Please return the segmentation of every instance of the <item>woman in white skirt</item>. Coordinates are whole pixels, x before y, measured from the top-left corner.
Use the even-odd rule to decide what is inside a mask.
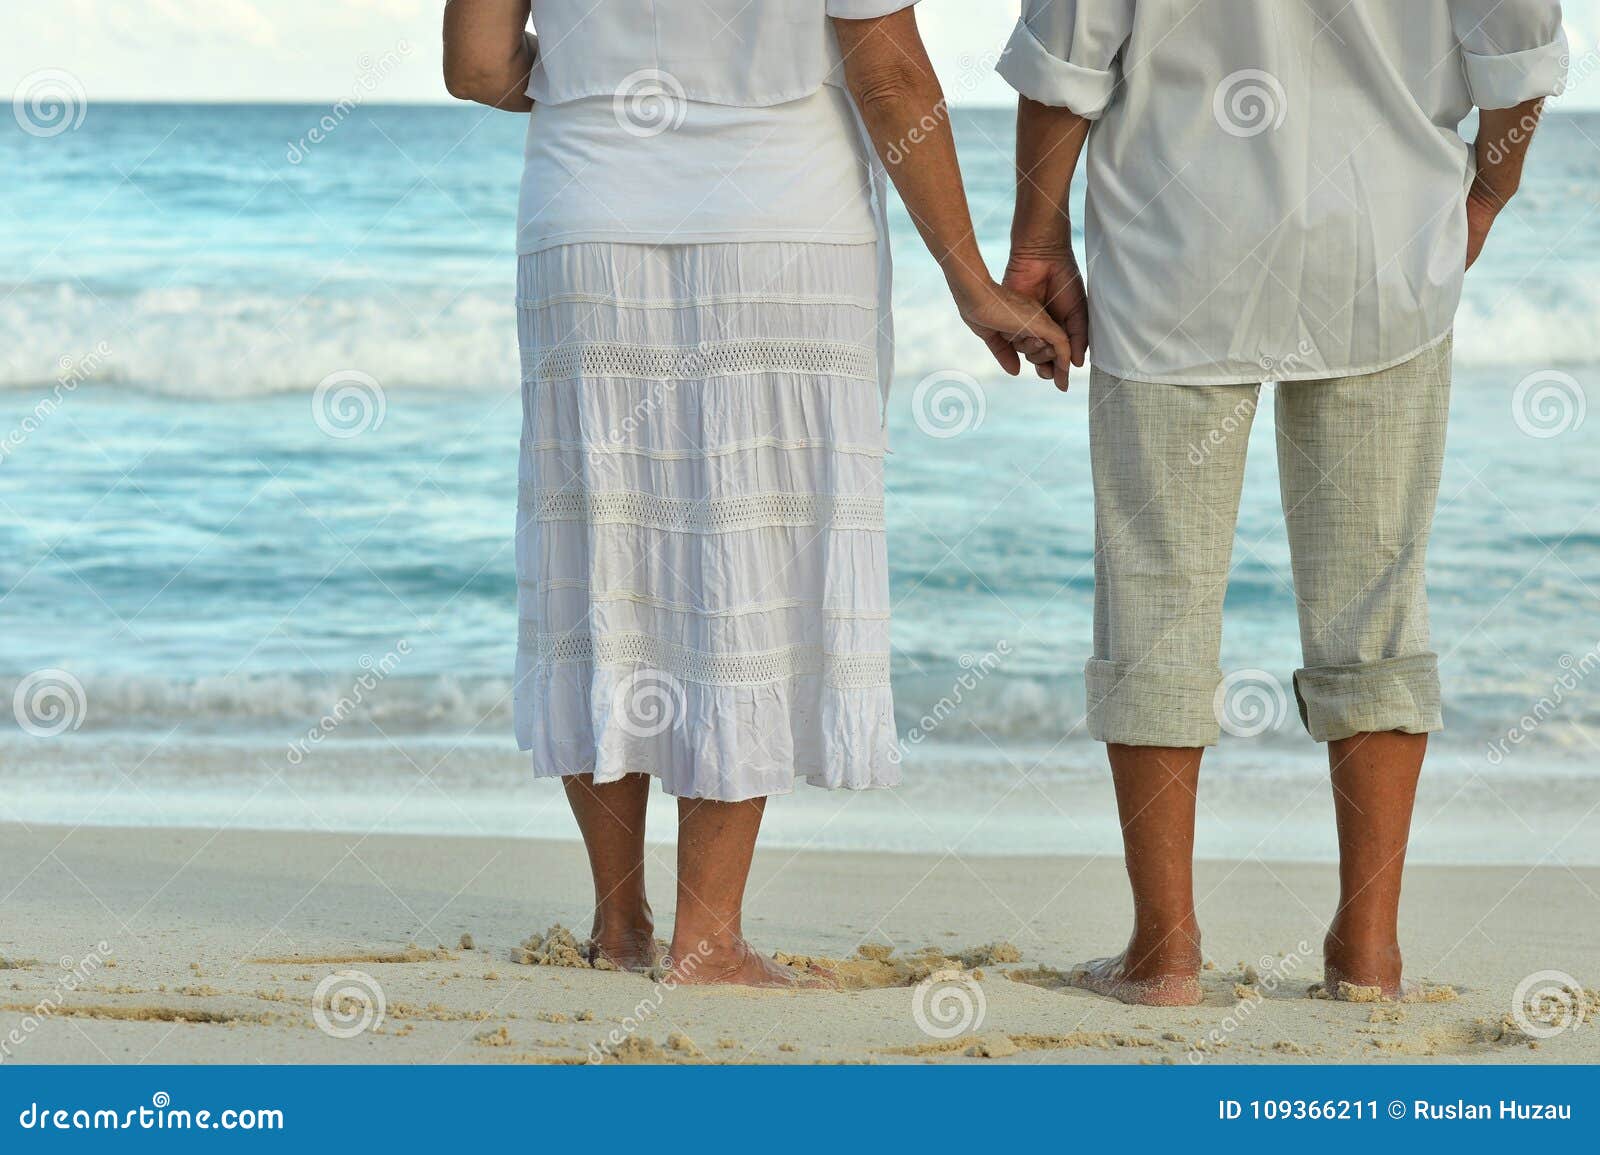
[[[895,785],[899,766],[890,688],[889,601],[883,513],[884,406],[892,359],[882,157],[969,324],[1013,373],[1012,340],[1032,336],[1065,349],[1067,339],[1036,307],[993,283],[976,246],[939,86],[904,0],[450,0],[445,15],[445,75],[452,95],[530,115],[519,217],[518,315],[524,408],[516,553],[520,619],[514,714],[519,745],[532,752],[535,775],[562,778],[590,856],[596,899],[591,950],[617,967],[640,970],[659,964],[644,883],[644,819],[651,775],[679,800],[677,912],[669,957],[678,981],[790,985],[798,976],[748,946],[741,933],[742,898],[765,800],[797,783],[854,789]]]

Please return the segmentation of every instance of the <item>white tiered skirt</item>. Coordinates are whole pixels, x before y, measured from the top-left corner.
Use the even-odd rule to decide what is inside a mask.
[[[652,246],[584,242],[521,256],[518,293],[524,410],[517,547],[520,628],[515,693],[515,730],[539,777],[594,773],[597,783],[647,771],[672,795],[732,801],[790,792],[797,777],[824,788],[867,788],[897,784],[899,767],[889,679],[889,609],[882,478],[884,439],[877,369],[878,265],[873,244],[738,243]]]

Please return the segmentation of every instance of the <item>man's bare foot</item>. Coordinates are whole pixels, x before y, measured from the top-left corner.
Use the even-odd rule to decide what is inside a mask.
[[[1116,957],[1094,960],[1074,969],[1068,976],[1068,984],[1130,1004],[1150,1006],[1193,1006],[1202,1002],[1203,996],[1198,978],[1198,963],[1194,969],[1170,973],[1138,973],[1129,965],[1126,952]]]
[[[1336,919],[1324,941],[1324,988],[1329,998],[1340,998],[1341,985],[1359,990],[1376,988],[1384,999],[1401,999],[1408,991],[1402,979],[1402,956],[1397,942],[1392,938],[1375,940],[1347,929]]]
[[[757,950],[741,937],[712,943],[703,940],[679,947],[676,939],[663,964],[665,968],[662,978],[676,985],[735,985],[785,989],[833,989],[834,984],[821,974],[800,971],[779,963]]]

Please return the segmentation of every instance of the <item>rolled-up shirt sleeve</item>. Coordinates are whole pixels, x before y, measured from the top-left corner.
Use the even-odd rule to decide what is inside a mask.
[[[1569,56],[1559,0],[1450,0],[1452,24],[1462,49],[1467,83],[1474,106],[1490,109],[1507,108],[1532,99],[1559,95],[1565,87]]]
[[[1022,15],[1000,61],[997,71],[1022,95],[1040,103],[1067,108],[1088,119],[1097,119],[1113,99],[1121,79],[1121,52],[1131,33],[1135,0],[1024,0]]]
[[[888,15],[914,5],[919,0],[827,0],[826,13],[829,17],[845,19],[873,19]]]

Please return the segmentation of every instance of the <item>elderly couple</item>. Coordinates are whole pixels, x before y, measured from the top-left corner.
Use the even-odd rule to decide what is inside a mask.
[[[520,605],[515,727],[537,775],[562,778],[594,871],[593,951],[623,969],[659,964],[644,880],[644,824],[651,775],[679,800],[676,918],[670,956],[684,981],[793,986],[803,980],[741,937],[742,898],[765,800],[803,780],[829,789],[893,786],[900,776],[890,687],[888,566],[883,527],[884,404],[892,371],[886,176],[942,269],[961,316],[1010,374],[1026,361],[1061,390],[1092,348],[1089,404],[1096,552],[1093,654],[1087,665],[1087,729],[1109,752],[1136,914],[1126,951],[1078,971],[1080,984],[1131,1003],[1194,1004],[1202,954],[1190,873],[1201,753],[1218,739],[1219,634],[1249,428],[1261,382],[1276,380],[1277,448],[1304,658],[1293,684],[1307,731],[1328,747],[1340,849],[1340,897],[1325,943],[1326,983],[1401,992],[1398,904],[1413,801],[1428,734],[1442,725],[1437,661],[1429,641],[1423,562],[1440,479],[1450,384],[1451,328],[1464,277],[1516,186],[1543,98],[1560,91],[1567,63],[1557,0],[1027,0],[999,71],[1021,93],[1011,263],[997,284],[979,254],[943,102],[908,0],[450,0],[445,15],[445,81],[455,96],[530,115],[519,212],[517,303],[524,401],[516,555]],[[1067,191],[1086,150],[1088,287],[1072,251]],[[1477,108],[1475,147],[1457,128]]]

